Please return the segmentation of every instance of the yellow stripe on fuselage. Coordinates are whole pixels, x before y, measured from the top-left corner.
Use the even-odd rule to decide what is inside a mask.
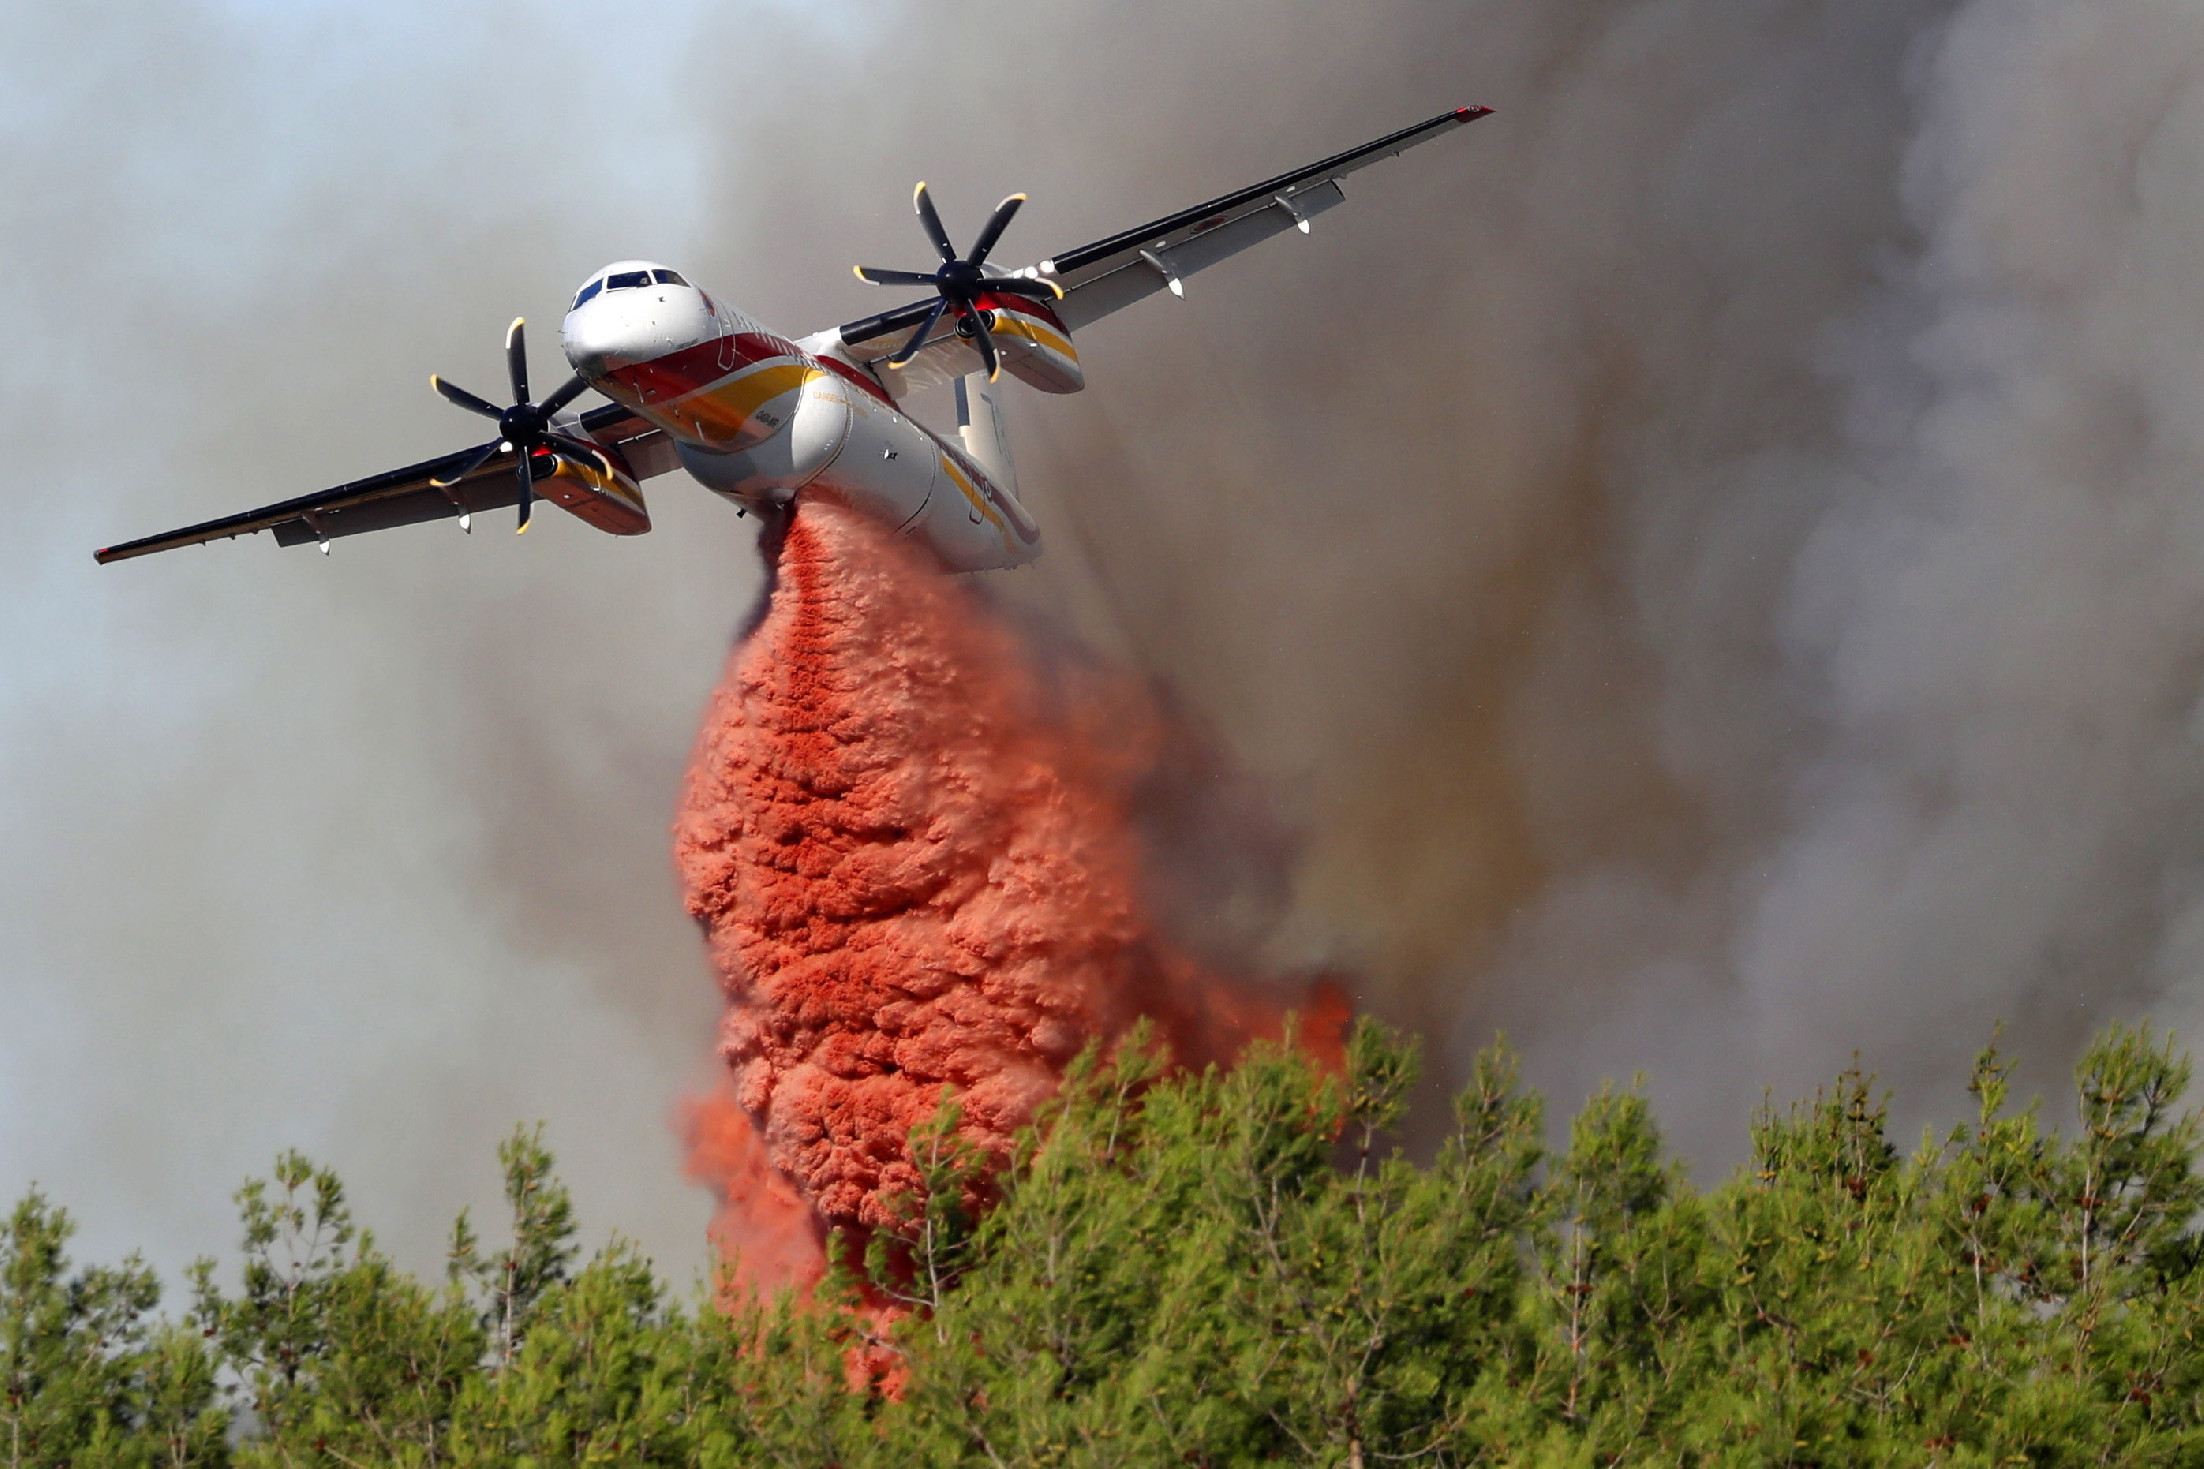
[[[655,406],[657,411],[689,424],[699,438],[723,443],[736,440],[750,430],[757,411],[770,401],[798,389],[813,378],[826,375],[822,370],[800,362],[783,359],[754,366],[675,400]],[[763,438],[783,426],[778,423],[765,427]]]

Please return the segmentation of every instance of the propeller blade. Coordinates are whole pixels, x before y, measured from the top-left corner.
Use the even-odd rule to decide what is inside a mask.
[[[529,403],[527,363],[524,336],[524,318],[515,318],[508,330],[506,349],[510,383],[515,404]]]
[[[546,420],[562,410],[590,385],[581,375],[575,374],[539,406]]]
[[[945,264],[955,263],[958,257],[930,197],[925,183],[921,180],[914,192],[914,207],[925,229]]]
[[[901,349],[887,359],[888,365],[900,367],[909,361],[922,347],[949,305],[947,298],[939,298],[934,303],[927,316]]]
[[[981,289],[985,292],[1016,295],[1041,300],[1060,300],[1065,296],[1062,288],[1053,282],[1019,277],[986,280]]]
[[[502,410],[462,388],[443,380],[440,376],[432,375],[431,382],[433,390],[449,402],[466,410],[493,419],[502,419]]]
[[[465,464],[447,477],[431,479],[432,487],[447,488],[460,482],[476,471],[498,453],[500,445],[497,441],[484,446]]]
[[[872,267],[856,266],[852,268],[859,279],[869,284],[938,287],[940,283],[937,276],[932,274]]]
[[[960,315],[971,330],[971,340],[981,356],[990,382],[994,382],[999,376],[1000,364],[998,353],[986,323],[985,314],[977,308],[960,304]]]
[[[609,479],[612,475],[612,466],[608,457],[599,446],[584,440],[558,433],[545,433],[544,438],[546,443],[569,458],[594,464]]]
[[[985,225],[967,257],[970,264],[978,265],[984,261],[1026,199],[1026,195],[1021,193],[1009,196],[1000,203]]]
[[[534,472],[531,453],[523,450],[516,453],[516,471],[519,488],[517,533],[524,533],[529,526],[534,500]]]

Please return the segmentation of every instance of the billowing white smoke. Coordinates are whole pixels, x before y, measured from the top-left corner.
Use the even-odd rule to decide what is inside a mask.
[[[1748,470],[1754,497],[1800,507],[1775,536],[1755,532],[1751,505],[1681,555],[1651,556],[1635,570],[1641,605],[1657,606],[1741,571],[1772,586],[1764,610],[1719,597],[1691,610],[1691,636],[1764,635],[1772,654],[1741,696],[1789,717],[1784,737],[1739,767],[1719,713],[1740,691],[1714,694],[1692,677],[1692,642],[1655,634],[1669,674],[1657,703],[1672,759],[1704,801],[1738,778],[1770,778],[1770,800],[1679,899],[1600,866],[1564,875],[1515,929],[1502,984],[1523,1024],[1554,1034],[1520,996],[1548,992],[1575,966],[1612,976],[1604,1014],[1583,1016],[1586,1070],[1695,1051],[1706,1059],[1698,1077],[1659,1078],[1680,1102],[1732,1106],[1761,1082],[1794,1087],[1855,1049],[1898,1079],[1937,1078],[1949,1104],[1967,1051],[2004,1018],[2044,1081],[2091,1029],[2124,1012],[2193,1021],[2204,934],[2204,832],[2195,823],[2204,789],[2204,501],[2198,428],[2204,100],[2197,89],[2204,17],[2151,3],[2079,9],[2047,4],[1969,6],[1924,35],[1910,59],[1914,121],[1899,170],[1907,235],[1893,235],[1880,284],[1835,313],[1816,339],[1841,412],[1838,446]]]
[[[1826,503],[1796,542],[1777,628],[1787,669],[1810,698],[1813,736],[1792,768],[1781,826],[1737,880],[1742,908],[1722,954],[1742,984],[1744,1036],[1766,1055],[1865,1045],[1892,1064],[1946,1059],[1999,1012],[2048,1041],[2142,1007],[2193,1020],[2204,951],[2204,766],[2204,442],[2196,409],[2204,399],[2204,13],[2161,3],[2079,7],[2037,1],[1968,5],[1919,58],[1920,125],[1906,152],[1902,186],[1921,248],[1893,270],[1882,334],[1854,338],[1837,362],[1848,400],[1847,457],[1829,473]]]

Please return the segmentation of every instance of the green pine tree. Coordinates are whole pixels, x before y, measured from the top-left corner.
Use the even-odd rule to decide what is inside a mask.
[[[994,1178],[960,1140],[953,1095],[906,1143],[917,1186],[866,1249],[837,1240],[833,1276],[811,1297],[741,1298],[728,1283],[684,1303],[619,1239],[579,1265],[572,1205],[537,1131],[519,1131],[500,1148],[513,1238],[490,1254],[460,1218],[447,1282],[432,1288],[396,1269],[354,1225],[337,1179],[293,1153],[239,1194],[246,1249],[236,1296],[201,1261],[190,1310],[165,1324],[145,1267],[72,1268],[68,1216],[32,1193],[0,1233],[0,1455],[8,1465],[982,1465],[2038,1466],[2204,1463],[2203,1123],[2184,1104],[2191,1070],[2168,1036],[2114,1026],[2077,1067],[2075,1126],[2062,1132],[2011,1101],[2009,1061],[1992,1046],[1976,1062],[1974,1117],[1904,1154],[1888,1135],[1888,1100],[1857,1066],[1815,1096],[1753,1118],[1751,1164],[1701,1191],[1666,1153],[1643,1089],[1604,1088],[1579,1111],[1557,1156],[1542,1148],[1542,1111],[1503,1045],[1479,1057],[1439,1150],[1419,1162],[1392,1142],[1416,1078],[1414,1045],[1365,1021],[1335,1076],[1286,1045],[1255,1048],[1231,1070],[1176,1071],[1146,1030],[1082,1059]]]
[[[212,1465],[224,1462],[224,1416],[216,1403],[212,1363],[197,1334],[156,1326],[148,1317],[160,1298],[155,1276],[134,1257],[118,1268],[71,1269],[66,1250],[75,1225],[35,1190],[16,1206],[0,1235],[0,1453],[8,1466],[125,1465]]]

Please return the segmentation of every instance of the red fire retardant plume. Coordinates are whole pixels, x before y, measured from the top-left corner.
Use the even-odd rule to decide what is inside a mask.
[[[1277,1033],[1282,1006],[1210,971],[1159,935],[1143,900],[1143,849],[1129,803],[1166,746],[1168,725],[1139,681],[1098,672],[1038,670],[1009,626],[972,591],[865,516],[811,501],[785,531],[770,602],[709,705],[675,827],[675,851],[689,909],[702,923],[727,1002],[720,1040],[732,1094],[694,1103],[687,1118],[692,1173],[716,1186],[725,1202],[714,1233],[752,1284],[771,1286],[815,1278],[828,1228],[895,1229],[918,1183],[904,1150],[908,1129],[954,1092],[966,1138],[996,1162],[1081,1048],[1148,1015],[1181,1063],[1226,1060],[1254,1036]],[[1338,1003],[1319,1000],[1317,1025],[1338,1033]]]

